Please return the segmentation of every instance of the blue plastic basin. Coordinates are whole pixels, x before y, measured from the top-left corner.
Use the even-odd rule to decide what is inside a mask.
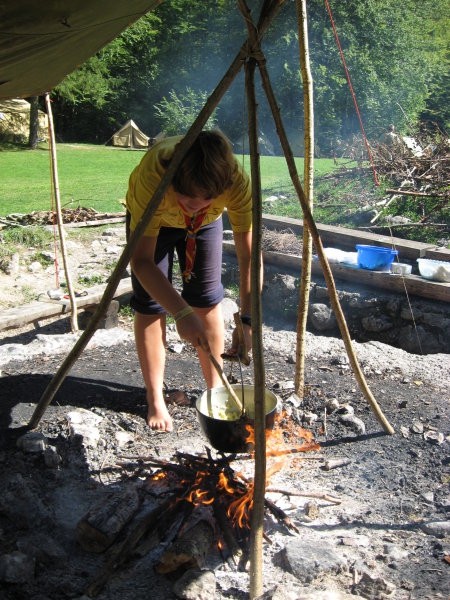
[[[389,248],[366,245],[356,245],[358,266],[363,269],[388,271],[394,259],[398,254],[398,250],[393,250]]]

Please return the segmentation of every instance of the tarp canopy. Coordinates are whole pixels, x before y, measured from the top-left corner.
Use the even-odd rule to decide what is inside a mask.
[[[29,137],[30,123],[30,111],[31,107],[30,103],[22,99],[11,99],[7,100],[0,100],[0,140],[16,140],[18,139],[25,140]],[[48,117],[43,111],[38,110],[38,138],[44,140],[48,140]]]
[[[41,95],[52,90],[64,77],[78,67],[135,21],[148,12],[155,9],[162,0],[92,0],[48,0],[42,3],[35,0],[13,0],[0,3],[0,99],[22,98]]]
[[[133,120],[129,120],[113,135],[111,139],[114,146],[130,148],[148,148],[149,137],[142,132]]]

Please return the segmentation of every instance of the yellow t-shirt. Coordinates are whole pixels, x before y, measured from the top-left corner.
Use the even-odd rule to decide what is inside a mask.
[[[141,161],[130,175],[126,201],[127,209],[131,216],[130,228],[133,232],[152,198],[165,172],[162,162],[171,158],[177,143],[181,140],[182,136],[164,138],[148,150]],[[250,178],[236,160],[236,169],[232,185],[224,193],[212,200],[210,207],[202,224],[206,225],[220,218],[226,208],[233,231],[237,233],[247,232],[251,230],[252,218],[252,203]],[[174,188],[170,185],[143,235],[157,237],[160,227],[166,227],[185,228],[185,219],[176,199]]]

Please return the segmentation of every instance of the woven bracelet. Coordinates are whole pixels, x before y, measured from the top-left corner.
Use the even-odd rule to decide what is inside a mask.
[[[176,323],[180,320],[189,315],[194,313],[194,311],[191,306],[186,306],[186,307],[177,312],[174,316],[174,319]]]

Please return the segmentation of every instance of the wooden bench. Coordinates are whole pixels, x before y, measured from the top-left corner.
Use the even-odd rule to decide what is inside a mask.
[[[70,314],[71,310],[71,306],[70,299],[52,300],[44,293],[39,300],[17,307],[7,309],[0,311],[0,330],[4,330],[22,326],[26,324],[38,322],[40,320]],[[98,305],[103,296],[106,285],[98,285],[87,290],[87,295],[76,298],[76,303],[77,309]],[[132,289],[130,276],[121,280],[114,294],[114,299],[131,293]]]

